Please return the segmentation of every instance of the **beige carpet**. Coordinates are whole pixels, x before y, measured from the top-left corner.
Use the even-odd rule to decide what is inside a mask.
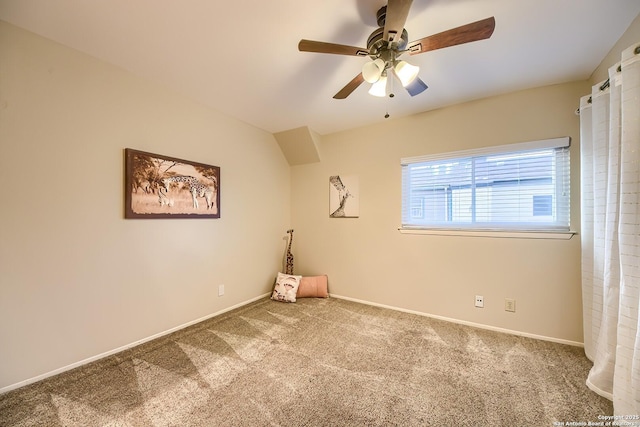
[[[612,415],[611,403],[588,390],[584,383],[590,366],[582,349],[487,331],[337,299],[302,299],[293,305],[264,299],[157,340],[41,382],[0,396],[0,426],[407,426],[552,426],[557,423],[598,421],[598,415]]]

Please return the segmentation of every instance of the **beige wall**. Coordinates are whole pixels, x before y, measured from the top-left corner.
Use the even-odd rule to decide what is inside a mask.
[[[0,218],[0,389],[138,341],[269,292],[276,272],[280,269],[285,233],[290,224],[290,168],[272,135],[194,103],[163,88],[80,53],[0,22],[0,180],[2,184]],[[221,166],[221,219],[212,220],[123,220],[123,151],[125,147]],[[217,285],[226,284],[226,295],[217,297]]]
[[[323,136],[321,163],[292,167],[292,217],[296,235],[295,252],[298,274],[328,273],[330,292],[338,295],[438,316],[562,340],[582,342],[580,264],[580,235],[567,241],[412,235],[401,234],[397,231],[401,221],[401,177],[400,158],[404,157],[566,136],[571,137],[572,175],[571,218],[572,228],[579,232],[579,119],[574,113],[580,98],[589,88],[587,81],[534,89],[486,99],[386,122],[374,126]],[[329,219],[329,175],[358,175],[360,190],[360,217],[356,219]],[[516,298],[517,313],[504,312],[504,298]],[[485,297],[485,309],[473,308],[476,293]]]

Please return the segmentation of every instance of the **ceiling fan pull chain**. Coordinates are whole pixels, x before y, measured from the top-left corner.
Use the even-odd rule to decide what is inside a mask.
[[[394,91],[395,79],[392,71],[392,78],[390,78],[390,90],[388,96],[389,98],[393,98],[395,96]]]
[[[386,107],[385,119],[389,118],[390,116],[388,112],[389,108],[390,98],[392,98],[394,97],[393,90],[393,81],[394,79],[392,77],[391,82],[391,90],[388,97],[384,97],[387,99],[385,101]]]

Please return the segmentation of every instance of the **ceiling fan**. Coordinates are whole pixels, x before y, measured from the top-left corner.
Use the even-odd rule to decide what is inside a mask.
[[[390,73],[396,76],[410,95],[415,96],[427,89],[427,85],[418,77],[419,67],[411,65],[398,58],[405,53],[412,55],[489,38],[495,29],[495,18],[491,17],[410,42],[408,42],[408,34],[404,27],[413,0],[388,0],[387,6],[383,6],[377,13],[377,22],[380,27],[371,33],[368,39],[366,48],[302,39],[298,45],[299,51],[368,57],[372,60],[364,65],[361,72],[335,95],[334,99],[344,99],[365,81],[372,84],[369,93],[375,96],[386,96],[387,79]]]

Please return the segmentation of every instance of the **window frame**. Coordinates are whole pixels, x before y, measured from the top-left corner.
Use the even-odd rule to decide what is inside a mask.
[[[570,186],[570,158],[569,149],[571,140],[569,136],[556,138],[474,149],[419,156],[401,158],[402,178],[401,196],[402,210],[400,232],[414,234],[461,235],[501,237],[538,238],[550,238],[569,239],[576,233],[570,229]],[[408,214],[413,207],[409,198],[410,188],[407,179],[409,166],[419,163],[453,160],[468,161],[473,158],[470,164],[475,165],[477,158],[502,155],[512,155],[534,150],[548,150],[564,149],[560,152],[567,157],[563,177],[566,182],[564,189],[566,193],[562,192],[563,202],[562,209],[566,209],[565,217],[566,225],[564,221],[560,224],[525,222],[511,224],[507,222],[493,226],[489,226],[485,223],[479,225],[475,221],[477,209],[475,202],[475,171],[472,171],[473,183],[470,187],[472,192],[472,212],[473,222],[449,223],[445,221],[435,221],[430,224],[425,224],[420,221],[411,221]],[[558,196],[558,186],[562,184],[556,181],[556,196]]]

